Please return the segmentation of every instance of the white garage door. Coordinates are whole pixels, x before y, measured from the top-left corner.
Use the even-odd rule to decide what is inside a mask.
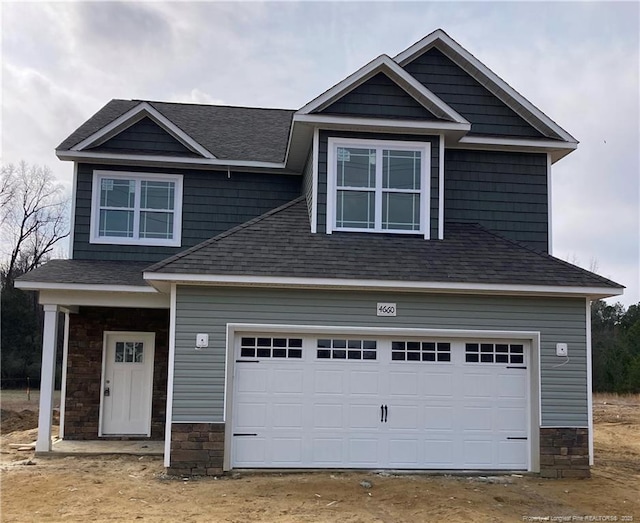
[[[496,469],[527,470],[529,450],[528,361],[529,347],[526,341],[352,337],[242,334],[236,337],[232,425],[232,467],[317,468],[472,469]]]

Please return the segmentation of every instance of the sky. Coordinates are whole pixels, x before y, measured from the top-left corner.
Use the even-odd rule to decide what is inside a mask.
[[[640,2],[444,2],[56,2],[3,2],[0,6],[2,77],[1,163],[24,161],[49,167],[70,194],[72,181],[72,163],[59,161],[53,151],[60,142],[111,99],[118,98],[297,109],[382,53],[394,56],[437,28],[444,29],[451,37],[580,141],[579,149],[554,165],[552,184],[552,232],[554,256],[592,270],[627,287],[623,296],[610,299],[628,305],[640,302],[640,111],[639,64]]]

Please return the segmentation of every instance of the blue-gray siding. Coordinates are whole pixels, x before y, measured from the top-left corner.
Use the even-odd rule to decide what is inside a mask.
[[[301,176],[279,174],[231,172],[230,178],[226,171],[215,171],[107,166],[94,166],[80,163],[78,170],[73,258],[78,259],[140,261],[153,262],[158,261],[212,237],[294,199],[301,194]],[[94,168],[98,170],[131,171],[183,174],[182,247],[165,247],[89,244],[92,180]]]
[[[540,138],[544,136],[519,116],[505,104],[436,48],[432,48],[404,66],[404,69],[465,118],[472,124],[471,133],[528,138]]]
[[[310,222],[312,221],[313,204],[313,145],[309,152],[303,172],[302,188],[307,204],[309,218]]]
[[[161,155],[184,156],[190,156],[195,157],[200,156],[186,147],[149,118],[145,117],[103,143],[90,149],[99,152],[137,153]]]
[[[490,230],[509,238],[526,244],[540,251],[548,252],[548,203],[546,154],[536,154],[446,149],[445,154],[445,223],[452,222],[478,223]]]
[[[439,158],[439,138],[432,136],[396,134],[378,134],[355,132],[321,131],[319,138],[318,177],[318,232],[326,232],[327,180],[327,163],[328,137],[338,137],[362,139],[429,142],[431,146],[430,201],[430,232],[431,238],[437,238],[438,228],[438,188],[439,180],[438,176]]]
[[[423,295],[415,293],[345,292],[335,291],[199,287],[177,286],[176,340],[173,421],[214,422],[223,420],[227,323],[239,323],[453,329],[539,331],[541,335],[541,374],[542,426],[587,426],[586,349],[586,335],[585,300],[580,298],[559,298],[444,295]],[[397,317],[376,317],[376,302],[397,302]],[[557,366],[562,360],[555,355],[555,345],[559,342],[568,343],[570,359],[566,365]],[[195,336],[199,332],[209,333],[209,347],[202,351],[194,351]]]
[[[335,102],[319,112],[323,114],[327,114],[384,118],[436,120],[436,117],[383,73],[379,73],[345,95]]]

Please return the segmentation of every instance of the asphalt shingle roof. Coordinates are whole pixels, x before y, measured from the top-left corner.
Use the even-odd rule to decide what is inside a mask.
[[[96,261],[90,260],[52,260],[17,279],[23,281],[43,283],[76,284],[92,284],[138,286],[144,286],[148,285],[142,277],[142,273],[148,262],[141,262]]]
[[[355,233],[311,234],[306,203],[302,197],[148,268],[149,272],[166,273],[338,278],[430,282],[472,283],[592,287],[623,287],[617,283],[497,235],[476,224],[447,224],[444,240],[425,241],[422,237],[388,234]]]
[[[294,110],[239,107],[174,103],[147,101],[150,105],[219,159],[274,162],[284,162],[285,154]],[[74,132],[57,147],[60,152],[69,149],[143,102],[139,100],[120,100],[116,99],[108,103]]]

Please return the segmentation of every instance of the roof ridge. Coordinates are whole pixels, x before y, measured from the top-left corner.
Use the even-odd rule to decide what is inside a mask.
[[[238,232],[254,225],[298,203],[306,197],[302,195],[290,201],[259,216],[236,226],[198,244],[150,266],[145,269],[144,272],[155,272],[178,260],[202,249],[214,243],[230,236]]]
[[[472,223],[472,225],[493,236],[522,248],[543,258],[552,260],[560,263],[575,270],[576,269],[588,275],[597,277],[604,283],[611,284],[616,287],[627,288],[605,277],[563,260],[548,253],[538,250],[518,241],[501,235],[484,227],[480,224],[476,223]]]
[[[151,104],[163,104],[170,105],[212,107],[219,107],[235,109],[242,109],[259,110],[272,111],[295,112],[297,109],[290,109],[271,107],[256,107],[224,104],[188,102],[171,101],[136,99],[127,100],[117,99],[112,99],[115,100],[126,101],[138,103],[142,103],[145,102]]]

